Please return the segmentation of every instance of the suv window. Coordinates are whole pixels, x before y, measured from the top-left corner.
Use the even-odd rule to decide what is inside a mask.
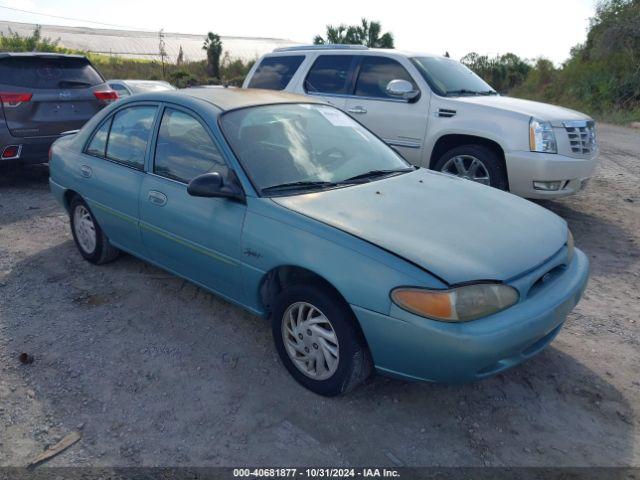
[[[352,55],[321,55],[316,60],[310,70],[305,80],[304,89],[308,93],[350,94],[349,88],[351,83],[351,75],[356,57]]]
[[[360,69],[356,85],[355,95],[360,96],[379,98],[398,98],[387,94],[386,87],[389,82],[397,79],[410,81],[416,90],[418,88],[409,73],[395,60],[386,57],[364,56]]]
[[[153,106],[134,106],[123,109],[117,112],[113,117],[112,123],[107,142],[106,153],[106,158],[139,169],[143,169],[146,149],[150,136],[157,107]]]
[[[36,89],[66,89],[91,87],[105,82],[100,75],[85,58],[59,57],[30,57],[8,57],[0,60],[0,84],[25,87]]]
[[[304,59],[304,56],[281,56],[277,57],[268,57],[264,58],[253,74],[248,86],[250,88],[259,88],[277,90],[282,90],[286,87]]]
[[[154,173],[168,178],[187,183],[200,174],[212,171],[218,171],[224,175],[226,170],[226,164],[218,149],[201,123],[190,115],[178,110],[167,108],[164,112],[156,144]]]

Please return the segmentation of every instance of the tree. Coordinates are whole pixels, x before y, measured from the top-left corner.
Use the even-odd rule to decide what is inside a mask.
[[[219,35],[209,32],[203,45],[202,49],[206,51],[207,57],[207,71],[210,76],[219,79],[220,77],[220,62],[223,45]]]
[[[313,41],[315,45],[330,44],[355,44],[364,45],[373,48],[394,48],[394,36],[389,32],[381,34],[382,28],[380,22],[374,21],[370,22],[363,17],[359,25],[348,25],[341,24],[337,26],[327,25],[325,38],[320,35],[315,36]]]
[[[176,59],[176,64],[177,66],[181,66],[184,62],[184,54],[182,46],[180,44],[178,55]]]
[[[159,54],[161,59],[162,69],[162,73],[164,79],[165,77],[165,59],[167,55],[164,38],[164,32],[161,28],[158,34],[159,42]]]

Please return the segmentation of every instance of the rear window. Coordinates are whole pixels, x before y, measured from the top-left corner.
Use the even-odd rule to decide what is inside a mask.
[[[305,57],[303,56],[282,56],[278,57],[265,57],[255,71],[248,85],[249,88],[258,88],[276,90],[283,90],[288,84]]]
[[[60,89],[83,88],[94,86],[103,83],[103,79],[85,58],[66,58],[60,57],[56,58],[36,57],[9,57],[0,60],[0,84],[37,89]]]

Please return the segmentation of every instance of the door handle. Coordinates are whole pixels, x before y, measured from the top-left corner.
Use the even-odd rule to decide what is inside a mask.
[[[80,168],[80,172],[82,176],[83,177],[88,178],[92,176],[92,170],[89,166],[85,165],[82,165]]]
[[[153,204],[159,206],[163,206],[167,203],[167,199],[166,195],[160,192],[153,190],[152,190],[148,192],[148,200]]]
[[[348,110],[349,113],[358,114],[365,114],[367,113],[367,109],[361,106],[357,106],[349,109]]]

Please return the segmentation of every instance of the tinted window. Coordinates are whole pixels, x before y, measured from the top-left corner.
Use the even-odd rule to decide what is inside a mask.
[[[128,165],[141,169],[143,168],[146,149],[149,139],[157,107],[151,106],[136,106],[127,108],[118,112],[114,115],[110,132],[107,144],[107,158]]]
[[[322,55],[317,58],[310,71],[305,81],[305,90],[310,93],[316,92],[323,93],[344,94],[351,93],[349,90],[351,79],[352,66],[354,62],[354,56],[350,55]]]
[[[105,157],[106,150],[107,140],[111,123],[111,118],[102,124],[102,125],[95,133],[86,151],[88,154],[101,157]]]
[[[381,98],[398,98],[386,94],[386,87],[389,82],[396,79],[405,80],[411,82],[416,90],[417,88],[408,72],[396,61],[392,59],[383,57],[373,57],[365,56],[362,62],[356,86],[356,95],[361,96]]]
[[[224,174],[226,169],[226,165],[219,151],[202,125],[193,117],[180,111],[170,109],[166,109],[162,119],[156,146],[154,172],[165,177],[188,183],[193,178],[203,173],[211,171],[218,171]]]
[[[287,85],[304,59],[304,56],[283,56],[279,57],[270,57],[264,58],[254,73],[248,85],[249,88],[259,88],[277,90],[283,90]]]
[[[55,57],[51,58],[43,57],[11,57],[0,60],[0,84],[19,86],[37,89],[58,89],[85,88],[103,83],[103,79],[90,64],[87,59],[81,58]]]

